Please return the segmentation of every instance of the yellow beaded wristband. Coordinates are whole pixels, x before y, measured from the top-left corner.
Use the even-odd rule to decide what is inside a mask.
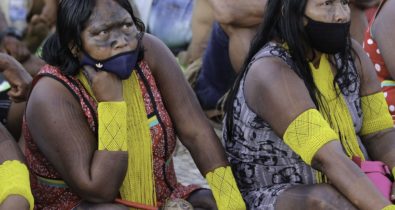
[[[246,206],[244,201],[238,188],[231,169],[228,165],[227,167],[221,167],[216,169],[212,172],[207,173],[206,179],[212,191],[217,204],[218,210],[245,210]]]
[[[127,135],[127,118],[126,120],[127,112],[127,107],[125,102],[100,102],[98,105],[98,139],[99,137],[98,146],[98,150],[119,151],[127,151],[127,141],[126,143]]]
[[[25,164],[21,163],[20,161],[14,160],[9,160],[11,161],[6,161],[0,165],[0,203],[2,203],[8,196],[13,195],[19,195],[24,197],[28,201],[31,210],[33,210],[34,206],[34,199],[30,189],[30,185],[29,172]]]
[[[386,129],[393,127],[393,121],[388,109],[388,106],[383,93],[381,92],[367,96],[361,97],[361,107],[363,115],[363,120],[362,127],[360,133],[362,136],[370,134]]]
[[[381,210],[395,210],[395,205],[389,205],[385,207]]]
[[[285,143],[297,154],[308,164],[310,165],[313,158],[317,151],[323,146],[327,143],[333,140],[338,140],[339,138],[333,129],[329,125],[322,116],[318,110],[314,109],[310,109],[301,114],[290,124],[285,133],[283,138]]]

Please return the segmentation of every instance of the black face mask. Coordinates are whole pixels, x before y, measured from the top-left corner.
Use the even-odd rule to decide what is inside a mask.
[[[308,23],[306,27],[305,27],[311,46],[315,49],[321,52],[329,54],[335,54],[344,51],[347,45],[347,41],[349,36],[350,22],[342,23],[328,23],[316,21],[311,19],[312,18],[307,17]]]

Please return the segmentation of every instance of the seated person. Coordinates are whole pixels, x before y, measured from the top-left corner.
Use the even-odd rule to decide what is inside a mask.
[[[24,162],[24,158],[15,140],[3,125],[0,122],[0,210],[19,209],[24,210],[33,209],[34,205],[34,200],[30,189],[29,172]],[[12,101],[19,102],[26,100],[30,86],[31,78],[27,72],[23,68],[15,59],[8,55],[0,52],[0,72],[4,75],[4,79],[10,83],[12,87],[8,93]]]
[[[4,52],[12,56],[21,63],[26,70],[33,77],[45,63],[40,59],[36,56],[31,54],[28,49],[26,45],[22,42],[14,31],[10,29],[5,17],[2,11],[0,11],[0,52]],[[15,103],[11,101],[7,93],[11,87],[8,81],[6,80],[5,75],[0,75],[0,122],[7,128],[14,138],[18,140],[21,134],[22,119],[26,103],[25,102]],[[21,65],[18,63],[19,67]]]
[[[231,87],[236,77],[237,72],[241,69],[242,63],[248,51],[250,42],[255,32],[257,27],[261,22],[261,18],[264,12],[265,5],[267,0],[242,1],[234,0],[208,0],[213,9],[214,13],[215,22],[212,29],[207,48],[203,56],[203,61],[201,69],[194,86],[195,92],[203,109],[208,110],[216,108],[218,102]]]
[[[360,45],[350,39],[350,9],[347,1],[339,0],[330,1],[312,0],[268,0],[262,26],[257,33],[247,58],[243,69],[229,95],[229,102],[226,114],[226,126],[223,133],[225,146],[235,177],[248,209],[291,209],[295,210],[316,209],[395,209],[394,203],[395,192],[388,188],[388,194],[383,195],[350,157],[384,162],[395,174],[395,131],[379,84],[375,77],[373,66]]]
[[[32,0],[32,6],[29,13],[27,18],[28,22],[26,33],[24,37],[24,40],[27,45],[29,49],[32,53],[36,53],[36,52],[42,44],[43,42],[53,30],[56,22],[57,10],[57,6],[60,0]]]
[[[24,128],[26,159],[32,173],[31,184],[37,208],[59,209],[86,208],[94,209],[127,208],[113,202],[120,195],[116,202],[131,206],[162,207],[168,199],[183,198],[189,201],[195,209],[246,209],[237,187],[220,142],[210,126],[169,49],[155,37],[144,33],[144,25],[134,15],[128,0],[86,0],[82,1],[62,0],[59,5],[57,20],[57,32],[47,40],[43,48],[43,59],[49,64],[43,68],[33,82],[33,87],[26,110]],[[176,134],[191,153],[198,167],[207,180],[212,190],[202,189],[195,185],[185,186],[178,183],[175,175],[172,158],[176,140]]]
[[[376,15],[371,22],[369,27],[365,34],[364,48],[374,65],[376,72],[381,83],[382,90],[386,98],[389,107],[388,108],[395,122],[395,54],[394,50],[395,45],[394,41],[395,33],[395,29],[393,26],[395,19],[395,13],[393,12],[395,8],[395,1],[383,0]]]

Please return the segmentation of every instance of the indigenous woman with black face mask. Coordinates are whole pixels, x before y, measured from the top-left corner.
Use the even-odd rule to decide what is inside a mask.
[[[350,15],[349,2],[344,0],[269,0],[266,9],[262,25],[253,42],[243,70],[229,96],[224,137],[226,149],[240,190],[249,209],[291,209],[295,210],[316,209],[395,209],[390,200],[395,194],[391,190],[391,181],[379,173],[379,184],[386,183],[386,191],[376,186],[351,159],[358,163],[379,165],[379,169],[384,171],[383,161],[390,168],[395,167],[395,134],[383,94],[375,77],[373,66],[360,46],[349,38]],[[381,162],[370,162],[376,160]]]
[[[145,209],[155,209],[168,205],[165,203],[177,198],[181,206],[188,206],[188,202],[179,199],[186,199],[196,209],[245,209],[245,205],[232,174],[219,141],[200,108],[198,103],[170,51],[156,38],[144,33],[144,25],[134,15],[128,0],[63,0],[59,3],[57,22],[57,31],[45,44],[43,50],[43,58],[49,64],[43,68],[33,82],[33,87],[27,107],[24,128],[27,163],[32,172],[31,183],[37,209],[126,209],[123,205],[114,204],[114,201],[134,208]],[[213,191],[202,189],[195,185],[183,186],[177,182],[173,166],[172,155],[175,146],[176,134],[189,150],[201,172],[206,178]]]

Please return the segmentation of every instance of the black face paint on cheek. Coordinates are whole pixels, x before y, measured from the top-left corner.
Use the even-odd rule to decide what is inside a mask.
[[[135,40],[138,31],[135,27],[131,15],[123,8],[114,1],[112,0],[98,0],[88,23],[87,34],[85,38],[84,50],[96,59],[104,59],[117,54],[120,52],[129,51],[133,50],[137,40]],[[120,41],[126,41],[128,46],[122,49],[114,49],[115,44]],[[100,30],[105,30],[105,35],[100,35]],[[125,27],[127,25],[130,27]]]

